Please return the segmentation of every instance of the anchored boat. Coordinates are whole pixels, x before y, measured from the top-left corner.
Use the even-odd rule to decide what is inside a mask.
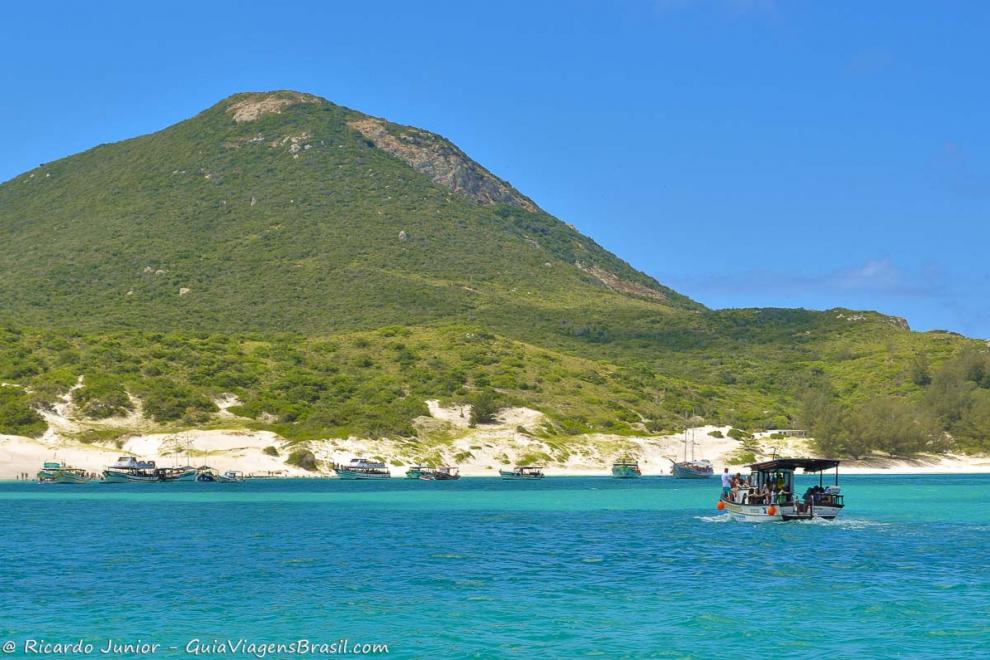
[[[71,467],[59,462],[45,462],[42,469],[37,474],[38,483],[69,484],[80,484],[87,483],[93,479],[89,475],[84,469]]]
[[[160,481],[167,482],[193,482],[197,481],[200,475],[199,471],[195,468],[188,466],[176,467],[159,468],[156,470]]]
[[[727,511],[736,520],[759,522],[822,519],[831,520],[837,517],[844,507],[844,499],[838,483],[838,460],[796,458],[792,459],[777,459],[750,465],[751,474],[749,487],[734,489],[720,498],[717,509]],[[794,489],[794,474],[800,468],[804,474],[819,474],[819,484],[808,488],[802,496],[796,496]],[[824,486],[824,472],[835,469],[834,485]]]
[[[372,461],[362,458],[354,458],[347,465],[337,464],[333,464],[333,469],[339,479],[356,480],[387,479],[391,477],[390,472],[386,465],[382,462],[378,461]]]
[[[695,461],[694,450],[697,443],[694,437],[694,430],[691,428],[691,435],[689,440],[686,430],[683,437],[684,449],[684,460],[680,462],[676,462],[671,459],[673,463],[671,473],[674,478],[681,479],[705,479],[711,477],[714,473],[712,464],[708,460],[700,459]],[[691,460],[688,460],[688,448],[689,444],[691,449]]]
[[[674,463],[671,472],[674,478],[681,479],[707,479],[713,475],[713,465],[707,460],[694,460]]]
[[[152,483],[161,481],[154,461],[139,461],[135,458],[130,456],[119,457],[116,462],[103,471],[104,478],[103,483]]]
[[[517,466],[510,470],[500,470],[500,478],[507,480],[519,480],[542,479],[545,477],[541,467],[535,466]]]
[[[406,479],[431,480],[439,481],[452,480],[456,480],[460,478],[459,469],[454,466],[443,466],[435,468],[420,466],[413,466],[406,471]]]
[[[230,470],[218,475],[218,481],[222,483],[232,483],[244,481],[245,478],[242,472]]]
[[[612,477],[619,479],[632,479],[641,477],[642,473],[637,461],[627,456],[619,459],[612,466]]]

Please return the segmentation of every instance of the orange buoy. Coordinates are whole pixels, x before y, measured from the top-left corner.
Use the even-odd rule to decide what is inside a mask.
[[[717,504],[717,509],[720,510],[724,510],[725,506],[725,502],[720,500]]]
[[[767,510],[767,514],[770,516],[775,516],[777,512],[776,507],[772,505],[770,506],[769,506]]]

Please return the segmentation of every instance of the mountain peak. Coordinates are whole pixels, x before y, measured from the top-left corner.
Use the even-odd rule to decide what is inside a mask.
[[[700,306],[648,277],[549,214],[440,135],[367,115],[313,95],[290,90],[234,94],[194,117],[156,133],[97,148],[61,160],[0,185],[0,238],[8,248],[0,254],[0,306],[30,323],[156,329],[175,327],[265,329],[323,332],[393,323],[425,323],[450,320],[517,326],[520,318],[540,318],[551,332],[585,332],[600,309],[626,307],[631,314],[661,314],[674,308],[697,310]],[[369,308],[368,300],[389,301]]]
[[[265,115],[270,114],[280,114],[285,108],[302,103],[309,103],[316,104],[327,103],[324,99],[309,94],[288,90],[281,91],[237,94],[222,102],[227,104],[226,110],[232,117],[235,122],[240,123],[255,121]]]

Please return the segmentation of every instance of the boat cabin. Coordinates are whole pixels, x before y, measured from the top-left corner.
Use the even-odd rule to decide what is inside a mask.
[[[374,461],[363,458],[354,458],[345,466],[350,469],[382,469],[386,468],[385,463],[378,461]]]
[[[750,490],[761,491],[765,484],[771,490],[781,493],[775,504],[786,504],[801,503],[812,498],[814,502],[839,507],[843,506],[842,497],[839,490],[838,471],[839,461],[831,459],[796,459],[776,459],[748,465],[751,472],[750,483]],[[819,488],[806,496],[795,492],[794,480],[795,472],[800,469],[805,474],[819,474]],[[825,472],[834,469],[833,485],[825,488]]]
[[[155,469],[155,461],[138,461],[134,456],[124,456],[117,459],[116,463],[115,463],[109,467],[119,469],[144,470]]]

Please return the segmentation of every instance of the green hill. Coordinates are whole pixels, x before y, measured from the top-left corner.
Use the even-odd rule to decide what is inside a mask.
[[[593,431],[647,433],[676,428],[691,416],[753,429],[799,425],[808,391],[823,392],[841,408],[882,397],[922,403],[931,384],[916,376],[919,354],[932,372],[979,344],[944,333],[911,333],[901,321],[873,313],[765,309],[712,311],[644,275],[558,219],[435,134],[386,122],[303,93],[237,94],[190,119],[153,134],[97,148],[38,168],[0,185],[0,323],[5,326],[0,356],[0,432],[38,433],[45,428],[33,410],[53,403],[83,377],[85,386],[72,392],[80,411],[94,417],[114,415],[139,405],[162,425],[216,424],[214,398],[232,392],[243,403],[233,411],[293,439],[355,435],[412,437],[426,397],[465,401],[482,395],[543,410],[554,422],[542,432],[562,436]]]

